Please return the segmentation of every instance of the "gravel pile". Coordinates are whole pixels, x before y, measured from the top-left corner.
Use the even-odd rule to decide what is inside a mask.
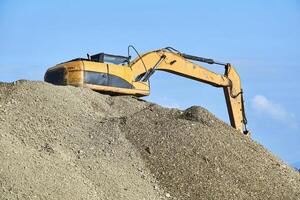
[[[42,82],[19,81],[12,83],[0,83],[0,199],[101,199],[105,200],[126,199],[130,200],[167,199],[190,200],[207,199],[300,199],[300,174],[275,157],[260,145],[254,142],[215,117],[206,110],[199,107],[192,107],[184,111],[164,108],[135,98],[123,96],[113,97],[97,93],[87,89],[64,86],[55,86]]]

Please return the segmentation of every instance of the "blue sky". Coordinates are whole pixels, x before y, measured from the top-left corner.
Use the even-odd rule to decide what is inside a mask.
[[[108,53],[126,55],[128,45],[132,44],[137,47],[140,52],[171,46],[183,52],[231,63],[236,67],[241,77],[244,90],[249,126],[252,132],[252,138],[263,145],[283,160],[291,164],[300,161],[300,106],[299,81],[300,67],[300,1],[295,0],[277,1],[216,1],[161,1],[157,0],[147,1],[136,0],[122,1],[74,1],[58,0],[46,1],[30,0],[26,1],[0,0],[0,80],[9,82],[19,79],[42,80],[45,70],[57,63],[77,57],[85,57],[86,53],[92,54],[104,51]],[[222,89],[217,88],[163,72],[156,72],[151,79],[151,95],[145,99],[167,106],[184,109],[193,105],[199,105],[208,109],[218,117],[228,122],[228,118]],[[219,73],[223,71],[221,66],[205,66]]]

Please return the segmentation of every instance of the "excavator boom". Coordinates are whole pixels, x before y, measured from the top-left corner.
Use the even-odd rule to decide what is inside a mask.
[[[91,56],[86,59],[80,58],[59,64],[52,68],[48,69],[45,75],[45,81],[59,85],[70,85],[87,87],[97,91],[117,95],[123,95],[146,96],[150,94],[150,89],[148,81],[156,70],[161,70],[201,82],[217,87],[223,88],[231,126],[243,133],[248,134],[246,127],[247,120],[246,120],[242,88],[240,78],[235,69],[231,64],[214,61],[214,60],[186,54],[180,52],[170,47],[152,51],[139,55],[137,58],[130,62],[130,57],[118,56],[102,53]],[[209,70],[197,63],[200,62],[225,66],[225,72],[221,75]]]
[[[247,122],[245,115],[243,97],[243,92],[241,86],[240,78],[233,66],[228,63],[215,62],[214,60],[181,53],[169,47],[162,49],[146,53],[132,62],[131,65],[132,70],[135,77],[141,77],[144,73],[143,81],[148,80],[155,70],[162,70],[181,76],[201,82],[217,87],[223,87],[225,98],[231,124],[233,127],[246,134],[248,133],[245,126]],[[217,74],[207,69],[202,66],[191,61],[190,60],[212,64],[224,65],[225,71],[224,75]],[[148,63],[144,67],[144,63]]]

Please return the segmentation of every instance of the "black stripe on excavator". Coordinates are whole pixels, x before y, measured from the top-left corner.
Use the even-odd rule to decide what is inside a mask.
[[[89,71],[84,71],[84,82],[88,84],[100,85],[105,86],[117,87],[122,88],[135,89],[133,88],[135,87],[125,80],[117,76],[105,73]]]
[[[65,68],[59,68],[52,70],[48,70],[45,75],[44,78],[45,81],[49,83],[51,83],[55,85],[67,85],[67,80],[65,78],[65,72],[66,74]]]

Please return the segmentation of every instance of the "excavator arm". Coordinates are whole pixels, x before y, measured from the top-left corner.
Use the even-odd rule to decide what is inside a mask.
[[[168,47],[168,48],[161,49],[143,54],[129,64],[132,70],[135,81],[139,81],[146,82],[156,70],[161,70],[181,76],[211,85],[215,87],[223,87],[227,107],[231,125],[233,127],[245,134],[249,133],[246,127],[247,122],[245,112],[243,97],[243,92],[241,86],[240,78],[233,66],[228,63],[217,62],[213,60],[181,53],[172,48]],[[191,61],[204,62],[210,64],[217,64],[225,66],[225,71],[223,75],[218,74],[209,70],[198,64]]]

